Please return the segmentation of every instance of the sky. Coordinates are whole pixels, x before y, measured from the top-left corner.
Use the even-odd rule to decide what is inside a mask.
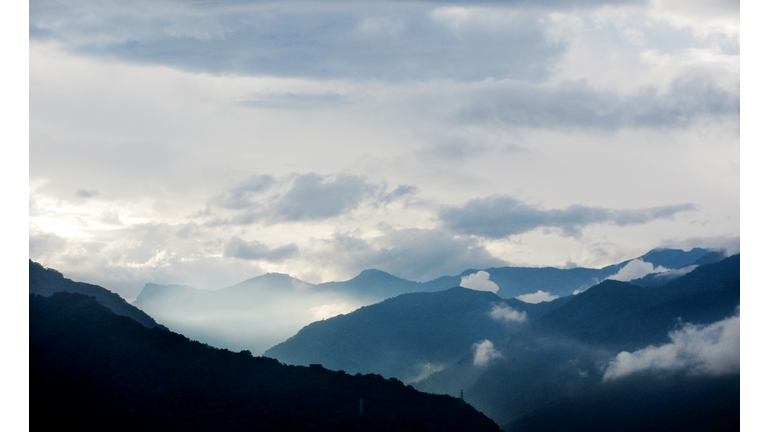
[[[740,249],[740,5],[733,1],[339,1],[30,1],[29,7],[29,258],[60,271],[68,278],[102,285],[132,302],[145,283],[182,284],[204,289],[219,289],[268,272],[286,273],[311,283],[350,279],[366,268],[376,268],[410,280],[424,281],[473,269],[506,266],[600,267],[640,256],[655,247]]]

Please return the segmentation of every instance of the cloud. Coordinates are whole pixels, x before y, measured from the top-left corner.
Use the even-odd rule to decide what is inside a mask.
[[[669,336],[672,342],[658,347],[652,346],[633,352],[621,352],[609,365],[603,377],[604,381],[616,380],[631,374],[649,371],[684,371],[690,375],[708,375],[713,376],[740,373],[740,317],[737,315],[706,326],[687,324],[680,330],[670,332]]]
[[[493,196],[470,200],[461,207],[442,207],[438,215],[444,228],[459,234],[472,235],[494,239],[500,239],[515,234],[521,234],[540,228],[558,228],[566,236],[576,237],[580,236],[582,228],[589,225],[610,223],[621,226],[644,224],[657,219],[669,219],[682,212],[692,211],[697,208],[691,204],[674,205],[634,210],[616,210],[578,205],[573,205],[561,210],[557,209],[547,210],[528,205],[508,196]]]
[[[455,162],[460,162],[472,157],[479,156],[489,151],[489,147],[481,144],[472,143],[460,138],[454,137],[454,138],[446,140],[416,152],[417,157],[428,162],[434,162],[435,159],[439,160]]]
[[[276,183],[276,179],[269,175],[252,175],[226,191],[222,194],[213,197],[210,201],[216,205],[228,209],[241,209],[248,208],[254,205],[255,198],[261,194],[267,191]]]
[[[476,273],[461,277],[460,287],[463,287],[480,291],[489,291],[494,293],[498,292],[499,286],[489,279],[489,273],[485,271],[479,271]]]
[[[625,127],[685,127],[702,118],[740,118],[740,98],[738,88],[727,88],[719,85],[710,77],[700,72],[696,75],[684,76],[674,79],[666,93],[650,86],[626,96],[589,87],[585,81],[567,82],[554,87],[544,87],[534,84],[518,83],[497,83],[467,95],[463,103],[457,107],[454,115],[456,120],[463,123],[496,123],[537,128],[593,128],[613,130]]]
[[[473,348],[475,351],[474,358],[473,362],[475,366],[483,367],[493,360],[502,357],[501,353],[496,350],[492,342],[486,339],[487,340],[473,344]]]
[[[337,175],[333,180],[316,174],[306,174],[297,177],[294,181],[291,189],[271,206],[271,220],[275,222],[294,221],[320,220],[336,216],[357,207],[363,199],[378,192],[379,188],[366,182],[363,177],[343,174]]]
[[[297,245],[292,243],[288,245],[276,248],[270,248],[263,243],[256,241],[247,242],[234,235],[224,246],[223,256],[246,260],[281,261],[298,254],[299,249]]]
[[[520,323],[524,322],[528,320],[527,311],[520,312],[512,308],[506,303],[499,304],[494,304],[492,309],[489,315],[495,320],[501,322],[516,322]]]
[[[361,176],[342,174],[334,176],[324,176],[314,173],[294,175],[278,180],[271,176],[252,176],[221,194],[215,196],[208,201],[223,209],[236,211],[227,217],[216,216],[204,223],[209,226],[231,225],[245,225],[261,222],[269,225],[287,222],[319,221],[337,216],[355,209],[367,198],[379,200],[394,199],[394,196],[383,194],[383,187],[369,183]],[[395,191],[403,195],[412,190],[406,187]],[[206,216],[208,212],[200,212],[199,216]]]
[[[666,272],[669,270],[662,266],[654,267],[653,263],[648,263],[641,259],[636,259],[629,262],[615,274],[606,278],[609,279],[623,281],[628,281],[640,278],[652,273],[657,273]]]
[[[90,198],[99,195],[99,191],[95,190],[91,190],[79,189],[74,194],[75,196],[83,198]]]
[[[540,11],[524,9],[514,13],[476,8],[452,8],[464,11],[458,19],[455,13],[432,13],[443,4],[414,2],[348,2],[341,7],[335,2],[314,2],[310,8],[298,2],[211,2],[139,1],[128,7],[119,2],[58,2],[55,6],[30,4],[30,40],[53,40],[80,54],[117,58],[123,61],[167,66],[199,73],[328,78],[370,78],[382,80],[453,78],[464,80],[481,80],[489,76],[524,78],[538,80],[548,75],[551,67],[564,50],[563,44],[547,38],[539,23]]]
[[[535,293],[521,295],[517,297],[517,299],[527,303],[537,304],[543,302],[548,302],[559,298],[559,296],[550,294],[551,293],[540,290]]]
[[[418,187],[411,185],[398,185],[392,192],[381,194],[381,201],[384,203],[389,203],[401,198],[414,194],[418,191]]]
[[[359,96],[335,92],[313,93],[271,93],[253,94],[244,100],[238,102],[239,105],[257,108],[284,109],[312,109],[319,108],[324,109],[352,104],[361,101],[363,98]]]
[[[493,256],[475,239],[454,236],[449,233],[439,230],[411,228],[390,230],[377,237],[365,239],[350,233],[335,233],[331,239],[322,241],[323,250],[313,256],[321,267],[336,268],[338,273],[354,276],[363,270],[374,268],[411,280],[425,281],[449,274],[458,274],[470,267],[483,268],[506,266],[510,263]]]

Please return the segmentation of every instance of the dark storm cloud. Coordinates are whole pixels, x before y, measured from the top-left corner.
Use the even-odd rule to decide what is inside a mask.
[[[276,248],[271,248],[265,244],[257,241],[253,241],[247,242],[234,235],[228,242],[224,244],[224,257],[248,260],[259,260],[276,262],[281,261],[296,255],[299,249],[297,245],[292,243],[288,245]]]
[[[325,265],[340,267],[345,271],[355,274],[365,269],[375,268],[411,280],[424,281],[448,274],[457,274],[469,268],[484,268],[504,266],[509,262],[494,257],[474,239],[454,236],[446,231],[410,228],[385,232],[381,237],[367,240],[348,233],[338,233],[326,242],[327,249],[316,257]]]
[[[523,8],[505,18],[503,25],[489,26],[481,22],[462,23],[459,29],[451,18],[443,21],[432,13],[444,3],[407,2],[323,3],[265,2],[232,4],[227,2],[184,3],[180,2],[37,2],[30,4],[30,38],[34,40],[54,40],[76,52],[96,56],[114,57],[134,62],[165,65],[191,71],[219,74],[272,75],[282,76],[374,78],[388,80],[448,78],[477,80],[489,77],[511,77],[536,81],[544,79],[565,48],[562,44],[548,41],[539,25],[536,12]],[[564,2],[552,2],[553,6],[566,5],[570,9],[572,4]],[[528,2],[509,2],[520,5]],[[585,0],[582,5],[594,3]]]
[[[489,122],[531,127],[565,128],[576,127],[587,127],[613,130],[622,127],[677,127],[686,126],[703,117],[727,117],[738,118],[740,111],[740,98],[738,89],[730,90],[720,87],[704,74],[676,79],[665,94],[654,88],[649,88],[628,97],[591,88],[584,82],[572,82],[549,88],[520,83],[500,85],[469,95],[468,100],[455,112],[455,119],[465,123]]]
[[[658,219],[674,217],[677,213],[696,210],[695,206],[691,204],[675,205],[633,210],[615,210],[603,208],[573,205],[561,210],[559,209],[546,210],[523,203],[513,198],[504,196],[496,196],[471,200],[461,207],[445,207],[439,211],[439,217],[444,227],[453,232],[465,235],[474,235],[487,238],[498,239],[516,234],[520,234],[540,228],[558,228],[567,236],[579,236],[581,229],[588,225],[609,223],[621,226],[642,224]]]
[[[293,176],[282,180],[277,180],[270,176],[253,176],[209,200],[212,204],[226,210],[235,210],[234,214],[225,218],[219,217],[209,220],[205,225],[212,226],[229,224],[244,225],[260,222],[270,224],[294,222],[319,221],[338,216],[356,209],[365,199],[372,199],[377,202],[388,202],[413,192],[412,186],[400,186],[390,193],[384,193],[384,187],[367,182],[364,177],[344,174],[333,176],[324,176],[314,173]],[[288,190],[278,191],[281,182],[289,184]],[[205,217],[205,211],[200,214]]]

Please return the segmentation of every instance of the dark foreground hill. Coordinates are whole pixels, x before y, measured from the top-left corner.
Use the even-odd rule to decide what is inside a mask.
[[[119,315],[130,317],[145,326],[151,328],[161,326],[155,320],[140,309],[130,304],[117,294],[99,286],[81,282],[76,282],[66,278],[57,270],[46,268],[40,264],[29,260],[29,293],[48,296],[56,292],[63,292],[78,293],[94,297],[100,303]]]
[[[740,430],[740,375],[712,377],[694,377],[684,376],[652,377],[642,375],[599,386],[593,391],[573,397],[563,398],[538,408],[530,414],[504,427],[505,432],[566,431],[573,432],[637,432],[656,431],[699,432],[703,431],[736,432]]]
[[[461,407],[457,398],[421,393],[393,379],[388,380],[376,375],[355,376],[327,370],[319,366],[303,367],[282,365],[276,360],[216,349],[190,340],[181,335],[157,328],[149,329],[130,318],[116,315],[93,298],[79,294],[58,292],[48,297],[30,295],[30,414],[32,429],[42,428],[51,420],[62,429],[91,430],[173,430],[196,431],[225,430],[229,431],[250,430],[277,431],[289,430],[318,431],[362,430],[369,431],[499,431],[497,425],[470,406]]]

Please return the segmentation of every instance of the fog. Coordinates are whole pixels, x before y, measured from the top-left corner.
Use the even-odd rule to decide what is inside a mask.
[[[260,289],[238,290],[234,287],[213,291],[199,290],[188,287],[149,285],[134,303],[165,326],[190,338],[218,348],[225,348],[236,351],[249,350],[255,355],[260,355],[269,348],[296,334],[303,327],[313,322],[350,312],[366,304],[364,300],[333,292],[312,292],[312,284],[307,288],[295,283],[296,289],[273,292],[266,292]]]

